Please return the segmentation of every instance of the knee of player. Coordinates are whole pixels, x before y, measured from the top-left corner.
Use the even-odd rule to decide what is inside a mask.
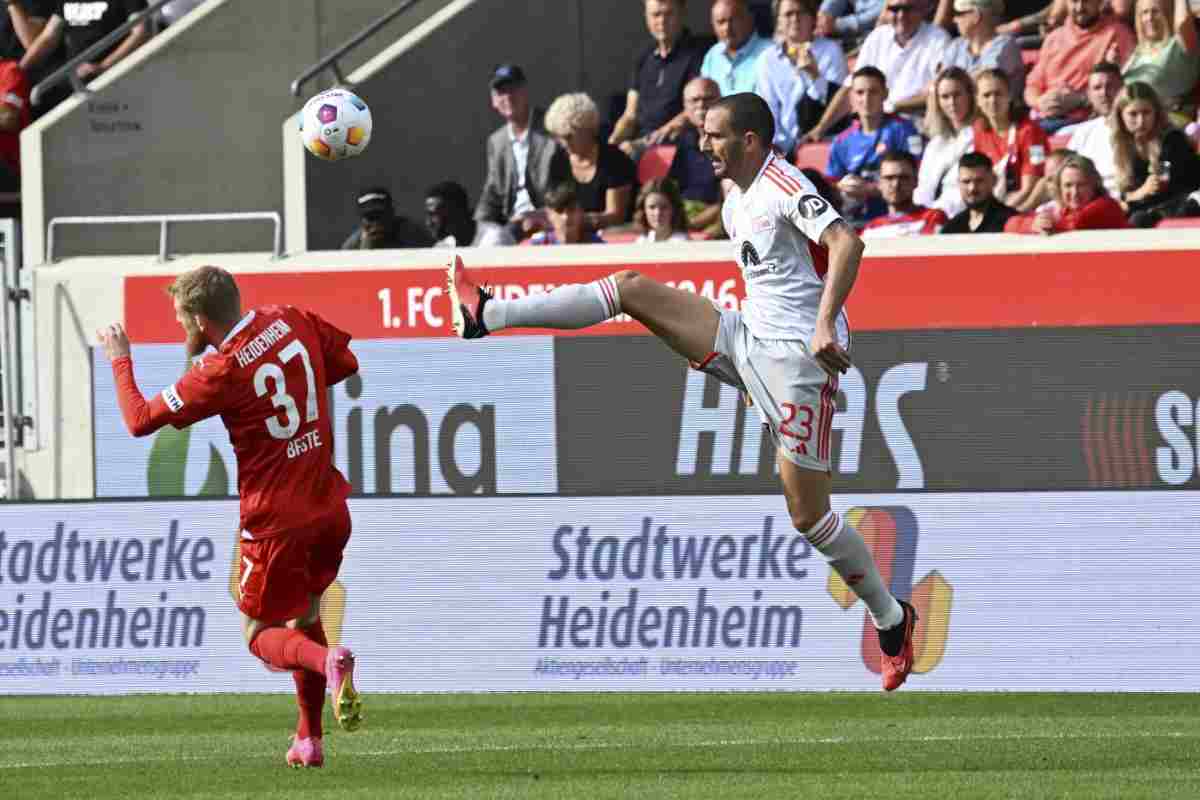
[[[814,510],[799,508],[789,508],[789,514],[794,528],[800,533],[806,535],[824,518],[825,512]]]
[[[622,270],[614,273],[612,277],[616,284],[619,292],[623,298],[628,296],[630,292],[635,291],[638,284],[643,278],[636,270]]]

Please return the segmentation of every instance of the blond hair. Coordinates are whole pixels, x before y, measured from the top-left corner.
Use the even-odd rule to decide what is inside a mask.
[[[594,132],[599,129],[599,113],[595,103],[587,94],[582,92],[561,95],[552,102],[545,115],[544,126],[551,135],[558,137],[565,137],[575,132],[586,130]]]
[[[957,82],[968,98],[969,110],[966,120],[966,126],[970,126],[977,116],[978,111],[976,100],[974,83],[968,73],[960,67],[952,66],[942,70],[934,81],[932,96],[928,99],[925,120],[926,130],[931,139],[940,137],[953,138],[958,132],[952,121],[942,110],[938,101],[938,88],[944,80]]]
[[[1150,84],[1138,81],[1124,86],[1115,100],[1109,118],[1109,126],[1111,133],[1111,143],[1118,181],[1122,191],[1131,191],[1136,188],[1135,163],[1138,157],[1137,147],[1133,136],[1124,123],[1122,112],[1130,105],[1139,101],[1148,103],[1154,110],[1156,117],[1155,127],[1147,147],[1146,159],[1153,170],[1161,156],[1162,139],[1171,127],[1166,109],[1160,97]]]
[[[202,314],[212,320],[225,323],[237,322],[241,315],[240,292],[232,275],[224,269],[214,266],[201,266],[178,276],[167,289],[167,293],[177,300],[181,310],[190,314]]]
[[[1095,197],[1107,196],[1107,192],[1100,174],[1093,161],[1087,157],[1067,150],[1068,155],[1064,157],[1050,185],[1051,194],[1060,207],[1064,207],[1061,185],[1062,174],[1069,168],[1078,169],[1091,181],[1095,189]]]

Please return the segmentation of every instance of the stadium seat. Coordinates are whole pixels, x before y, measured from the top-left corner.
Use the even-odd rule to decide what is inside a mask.
[[[638,171],[637,175],[639,184],[645,184],[652,180],[665,177],[668,172],[676,151],[676,147],[672,145],[658,145],[645,150],[638,164]]]
[[[617,244],[622,243],[630,243],[635,242],[639,234],[636,229],[623,226],[622,228],[606,229],[601,232],[601,237],[605,243]]]
[[[1200,228],[1200,217],[1181,217],[1179,218],[1167,218],[1160,221],[1155,228]]]
[[[797,146],[795,154],[795,160],[797,168],[813,168],[824,174],[828,164],[829,154],[832,144],[831,142],[802,143]]]

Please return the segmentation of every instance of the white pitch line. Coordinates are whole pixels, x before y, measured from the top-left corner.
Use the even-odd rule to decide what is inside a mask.
[[[594,751],[643,749],[649,744],[644,741],[635,743],[577,742],[558,744],[524,744],[468,746],[452,745],[376,750],[346,750],[345,757],[384,757],[411,754],[452,754],[533,751]],[[1117,733],[1048,734],[936,735],[903,738],[907,742],[927,743],[1017,740],[1114,740],[1140,738],[1200,738],[1200,733],[1136,731]],[[894,742],[896,737],[793,737],[726,739],[675,744],[649,743],[673,749],[701,749],[719,747],[866,744]],[[117,758],[79,761],[57,760],[0,764],[0,770],[157,763],[168,763],[225,759],[225,754],[204,756],[183,754],[175,756],[150,758]]]

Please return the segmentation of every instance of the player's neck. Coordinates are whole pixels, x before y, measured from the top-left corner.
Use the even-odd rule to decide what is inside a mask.
[[[734,179],[734,182],[742,192],[747,192],[756,178],[761,171],[766,160],[770,157],[770,153],[764,153],[757,155],[747,155],[745,162],[745,168],[740,176]]]

